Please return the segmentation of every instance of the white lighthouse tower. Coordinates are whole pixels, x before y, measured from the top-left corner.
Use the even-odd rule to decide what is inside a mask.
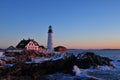
[[[53,44],[53,35],[52,26],[50,24],[48,32],[48,38],[47,47],[51,53],[52,52],[54,51]]]

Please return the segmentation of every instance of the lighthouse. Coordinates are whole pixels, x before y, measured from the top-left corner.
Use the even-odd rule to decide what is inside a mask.
[[[48,37],[47,48],[48,48],[50,52],[54,51],[53,44],[53,33],[52,26],[50,24],[48,31]]]

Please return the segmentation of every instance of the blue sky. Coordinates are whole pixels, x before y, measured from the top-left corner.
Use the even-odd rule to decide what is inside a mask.
[[[0,48],[6,48],[11,45],[16,46],[20,40],[24,38],[26,39],[30,38],[34,38],[39,44],[46,46],[47,42],[47,34],[48,26],[51,25],[53,26],[54,36],[54,46],[61,45],[65,46],[68,48],[83,48],[87,49],[106,48],[120,48],[120,35],[119,37],[120,31],[120,0],[0,0]]]

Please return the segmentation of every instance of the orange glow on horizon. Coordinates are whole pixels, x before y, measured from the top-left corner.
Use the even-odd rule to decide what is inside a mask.
[[[120,49],[120,44],[119,46],[120,42],[102,42],[100,43],[78,43],[80,44],[75,43],[71,44],[73,43],[69,44],[65,44],[66,47],[76,49]]]

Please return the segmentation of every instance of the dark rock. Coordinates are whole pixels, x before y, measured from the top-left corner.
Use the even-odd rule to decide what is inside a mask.
[[[26,80],[30,80],[28,79],[35,80],[40,80],[40,79],[42,80],[44,76],[45,75],[52,74],[58,72],[62,73],[71,74],[71,75],[73,74],[72,69],[73,71],[73,66],[76,65],[80,68],[86,69],[91,67],[92,66],[97,67],[99,65],[105,65],[114,67],[112,63],[111,65],[111,61],[113,61],[109,58],[100,56],[95,54],[91,52],[88,52],[81,55],[80,53],[79,56],[75,57],[76,56],[72,55],[69,57],[64,58],[66,59],[61,59],[54,61],[46,61],[41,63],[37,63],[25,64],[23,60],[23,62],[19,62],[15,63],[16,64],[12,67],[11,67],[7,68],[9,67],[0,68],[0,77],[3,76],[9,75],[8,74],[15,78],[13,80],[16,78],[20,77],[22,78],[26,78]],[[89,79],[87,80],[91,80],[93,79]],[[19,80],[21,79],[16,79]],[[78,80],[80,80],[79,78]]]
[[[52,74],[58,72],[67,73],[72,74],[72,69],[74,64],[76,60],[76,58],[73,54],[71,57],[64,59],[62,59],[54,61],[46,61],[41,63],[37,63],[27,64],[20,62],[16,63],[13,67],[7,68],[0,68],[0,75],[3,76],[7,75],[8,71],[10,75],[15,77],[17,77],[15,78],[19,77],[23,78],[21,77],[26,76],[32,79],[33,80],[39,79],[45,75],[50,74]]]
[[[82,68],[86,69],[92,67],[90,66],[97,67],[98,65],[102,66],[105,65],[114,67],[114,65],[110,62],[113,60],[107,57],[104,57],[97,55],[92,52],[87,52],[83,54],[81,55],[82,54],[78,54],[77,59],[79,60],[76,61],[76,65],[77,65],[81,68]]]
[[[117,62],[120,62],[120,60],[117,60]]]

